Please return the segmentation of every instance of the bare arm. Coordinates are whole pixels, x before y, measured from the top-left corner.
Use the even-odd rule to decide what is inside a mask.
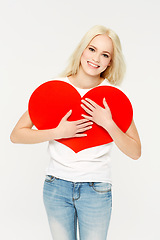
[[[14,128],[10,136],[11,141],[14,143],[21,143],[28,144],[44,142],[50,140],[54,138],[54,137],[53,133],[49,130],[36,130],[32,129],[33,125],[28,112],[27,110],[21,117]]]
[[[113,120],[108,127],[103,127],[107,130],[117,146],[123,153],[135,160],[137,160],[141,155],[141,144],[137,129],[136,128],[134,121],[132,119],[132,122],[129,128],[125,133],[122,131],[120,129],[115,123]]]
[[[66,114],[62,119],[57,127],[52,129],[46,130],[38,130],[32,129],[33,125],[33,124],[30,118],[28,111],[26,111],[19,120],[13,130],[10,136],[11,141],[14,143],[19,143],[30,144],[39,143],[56,139],[66,138],[75,137],[84,137],[88,134],[84,134],[81,132],[83,132],[90,129],[91,127],[92,122],[89,121],[85,119],[83,119],[75,121],[67,121],[68,117],[71,115],[71,111]]]
[[[90,99],[85,99],[87,100],[82,100],[83,104],[81,105],[82,107],[90,116],[85,115],[83,114],[82,116],[89,120],[93,121],[104,128],[110,135],[120,150],[128,156],[135,160],[139,158],[141,155],[141,144],[137,129],[135,125],[133,120],[128,130],[127,130],[125,134],[115,123],[112,118],[111,112],[104,98],[103,103],[105,108],[103,108]]]

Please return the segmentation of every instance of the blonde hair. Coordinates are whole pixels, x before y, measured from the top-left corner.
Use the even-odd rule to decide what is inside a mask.
[[[98,36],[96,35],[106,34],[111,38],[113,45],[113,54],[110,66],[109,65],[105,71],[101,73],[101,77],[105,79],[106,78],[111,84],[115,85],[119,85],[121,82],[124,76],[126,69],[126,67],[122,51],[121,43],[119,38],[117,34],[112,30],[100,25],[95,25],[97,26],[92,27],[84,36],[77,47],[74,51],[72,55],[70,56],[69,63],[65,70],[59,75],[62,77],[67,77],[73,75],[74,75],[78,72],[80,64],[81,56],[86,47],[87,47],[94,37]]]

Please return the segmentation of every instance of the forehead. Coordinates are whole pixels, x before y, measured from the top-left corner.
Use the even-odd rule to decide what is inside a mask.
[[[111,54],[113,51],[113,44],[111,38],[107,36],[109,35],[106,34],[100,34],[102,35],[98,35],[93,38],[89,44],[89,45],[93,45],[94,46],[101,51],[109,51]]]

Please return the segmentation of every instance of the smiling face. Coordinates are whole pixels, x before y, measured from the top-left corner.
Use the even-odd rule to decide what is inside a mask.
[[[81,58],[81,62],[80,60],[81,65],[80,65],[85,73],[92,76],[100,76],[101,73],[106,70],[106,69],[110,64],[113,52],[113,47],[112,40],[106,35],[108,34],[104,34],[102,35],[98,35],[92,39],[92,40],[87,47],[83,52]]]

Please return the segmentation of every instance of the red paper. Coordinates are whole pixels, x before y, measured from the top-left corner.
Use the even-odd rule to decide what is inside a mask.
[[[81,99],[89,98],[95,102],[99,105],[104,108],[103,101],[104,96],[111,111],[113,119],[120,129],[124,132],[126,132],[130,125],[133,117],[133,111],[131,103],[127,96],[120,90],[114,87],[110,86],[99,86],[92,89],[87,92],[82,98],[77,90],[71,85],[65,82],[58,80],[53,81],[49,81],[39,86],[32,94],[29,101],[28,108],[30,117],[34,125],[40,130],[55,128],[57,127],[60,121],[68,111],[72,109],[72,113],[68,120],[73,121],[78,120],[84,118],[80,115],[83,114],[88,115],[81,107]],[[88,137],[61,139],[57,141],[67,146],[72,149],[76,153],[84,149],[101,145],[109,143],[113,141],[108,132],[101,127],[94,123],[93,122],[92,129],[86,131]]]

